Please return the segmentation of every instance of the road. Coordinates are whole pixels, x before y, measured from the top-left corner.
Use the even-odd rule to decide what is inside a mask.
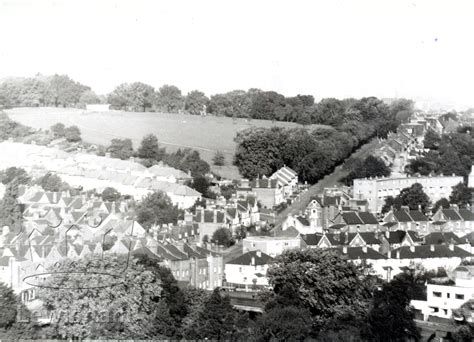
[[[278,227],[289,214],[298,214],[300,211],[303,212],[313,196],[321,194],[325,188],[332,187],[338,184],[340,179],[348,174],[348,172],[343,170],[343,164],[336,167],[331,174],[327,175],[315,184],[311,186],[308,190],[300,195],[299,199],[294,202],[287,208],[277,215],[276,220],[277,224],[274,226]],[[365,157],[375,150],[378,145],[378,140],[375,138],[368,143],[364,145],[354,152],[346,160],[352,157]]]

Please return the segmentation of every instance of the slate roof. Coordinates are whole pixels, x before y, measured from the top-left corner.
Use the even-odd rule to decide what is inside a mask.
[[[309,246],[317,246],[323,236],[322,234],[304,234],[306,235],[301,235],[302,238],[305,243]]]
[[[275,236],[278,237],[298,237],[300,233],[299,232],[295,227],[290,226],[285,230],[283,230],[279,229],[275,231]]]
[[[341,254],[347,257],[349,260],[368,259],[372,260],[387,259],[387,257],[371,248],[367,247],[337,247],[336,250]],[[345,248],[345,253],[344,251]]]
[[[344,221],[349,225],[357,225],[364,224],[364,222],[358,217],[357,213],[353,212],[343,212],[342,215]]]
[[[409,214],[413,221],[418,222],[425,222],[430,220],[420,211],[418,210],[411,210],[410,209]]]
[[[427,245],[451,244],[463,244],[467,243],[467,240],[459,237],[453,233],[451,232],[447,232],[443,233],[439,232],[434,232],[429,234],[424,237],[424,243]]]
[[[405,210],[394,210],[393,212],[395,219],[399,222],[412,222],[412,220],[411,218]]]
[[[474,213],[469,210],[465,209],[459,209],[458,211],[459,215],[464,219],[462,220],[469,221],[474,221]]]
[[[458,221],[462,220],[462,217],[455,211],[457,210],[451,209],[443,209],[442,211],[443,215],[448,219],[446,220],[454,221]]]
[[[377,224],[379,223],[375,216],[371,213],[367,212],[358,212],[358,215],[364,223],[365,224]]]
[[[252,180],[250,183],[251,187],[254,188],[277,188],[277,182],[279,182],[275,179],[261,178],[262,179]]]
[[[444,258],[457,257],[461,258],[472,257],[473,255],[458,247],[454,245],[453,252],[448,245],[424,245],[420,246],[414,246],[414,250],[412,251],[409,246],[404,246],[397,249],[391,252],[391,257],[396,259],[397,251],[401,252],[400,253],[400,259],[413,259],[440,258]],[[433,247],[433,250],[430,249]]]
[[[274,259],[270,256],[262,252],[259,252],[260,254],[260,258],[257,251],[250,251],[226,263],[228,264],[241,265],[252,265],[252,259],[253,257],[255,264],[253,265],[257,266],[266,265],[272,262]]]

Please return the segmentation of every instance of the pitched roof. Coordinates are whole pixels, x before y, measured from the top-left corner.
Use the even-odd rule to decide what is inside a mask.
[[[300,233],[299,232],[299,231],[294,227],[291,226],[284,230],[279,229],[275,231],[275,237],[298,237]]]
[[[341,254],[347,257],[349,260],[368,259],[372,260],[387,259],[387,257],[371,248],[367,247],[336,247],[335,249]]]
[[[258,251],[250,251],[226,263],[228,264],[241,265],[246,265],[257,266],[266,265],[272,262],[274,259],[270,256],[262,252]],[[254,262],[254,264],[252,264],[252,259]]]
[[[410,209],[409,214],[413,221],[418,222],[425,222],[430,220],[420,211],[418,210],[411,210]]]
[[[412,222],[412,220],[411,218],[405,210],[394,210],[393,212],[395,219],[399,222]]]
[[[302,238],[308,246],[315,246],[319,243],[323,236],[322,234],[304,234],[306,235],[301,235]]]
[[[297,216],[296,218],[302,225],[306,226],[310,226],[310,223],[305,217],[301,216]]]
[[[460,257],[458,258],[472,257],[473,255],[460,248],[456,246],[453,246],[453,250],[450,249],[448,245],[424,245],[420,246],[404,246],[397,249],[391,252],[391,258],[397,258],[397,252],[399,252],[400,259],[414,259],[441,258]]]
[[[284,166],[284,167],[275,172],[275,173],[269,178],[278,180],[282,185],[286,185],[290,183],[296,176],[297,178],[297,173],[288,167]]]
[[[443,209],[442,211],[443,215],[449,220],[452,221],[458,221],[462,220],[462,217],[455,211],[457,210],[451,209]]]
[[[465,238],[461,238],[451,232],[434,232],[429,234],[424,237],[424,241],[426,245],[452,244],[464,244],[468,242]]]
[[[458,211],[459,215],[464,219],[462,220],[469,221],[474,221],[474,213],[469,210],[465,209],[459,209]]]
[[[368,212],[358,212],[358,215],[360,218],[364,223],[365,224],[377,224],[379,223],[375,216],[372,213]]]
[[[364,223],[359,217],[356,212],[343,212],[342,215],[344,221],[349,225],[357,225],[364,224]]]

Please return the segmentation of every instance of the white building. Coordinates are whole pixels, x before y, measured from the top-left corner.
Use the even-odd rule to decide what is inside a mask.
[[[374,212],[380,212],[385,202],[385,198],[389,196],[395,197],[399,195],[402,189],[410,187],[417,182],[422,185],[424,191],[430,198],[433,203],[442,198],[449,198],[453,187],[463,181],[463,176],[425,176],[413,177],[407,176],[405,177],[389,177],[362,179],[355,179],[353,189],[354,198],[367,200],[369,204],[369,211]]]
[[[282,254],[284,250],[299,248],[301,247],[301,239],[298,237],[276,236],[251,236],[253,237],[248,237],[242,240],[243,244],[243,252],[255,251],[259,250],[273,257]]]
[[[251,290],[253,286],[268,286],[268,279],[266,275],[269,265],[273,261],[272,257],[258,250],[248,252],[225,264],[225,277],[227,285],[239,288],[244,288],[247,290]]]
[[[462,305],[468,301],[474,299],[474,266],[458,266],[453,273],[453,277],[455,281],[455,285],[449,285],[427,284],[427,301],[414,300],[410,303],[414,308],[422,312],[426,321],[429,316],[434,316],[447,319],[451,318],[454,309],[458,309]]]

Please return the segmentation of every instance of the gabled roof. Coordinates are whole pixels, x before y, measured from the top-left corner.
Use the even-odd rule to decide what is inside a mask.
[[[420,211],[418,210],[411,210],[410,209],[409,214],[413,221],[418,222],[426,222],[430,220]]]
[[[458,237],[458,236],[451,232],[447,232],[443,233],[439,232],[434,232],[429,234],[424,237],[424,241],[426,245],[452,244],[463,244],[467,243],[467,240],[463,238]]]
[[[453,246],[453,250],[450,249],[448,245],[424,245],[420,246],[404,246],[397,249],[391,252],[391,258],[397,258],[397,252],[399,252],[400,259],[411,259],[444,258],[457,257],[461,258],[472,257],[473,255],[460,248],[456,246]]]
[[[256,266],[266,265],[272,262],[274,259],[270,256],[262,252],[258,251],[250,251],[228,262],[227,263],[227,264]],[[252,265],[252,259],[255,263]]]
[[[359,219],[360,218],[363,222],[365,224],[377,224],[379,223],[375,216],[371,213],[367,212],[358,212]]]
[[[358,217],[358,216],[356,212],[343,212],[342,215],[343,219],[347,225],[360,225],[365,223]]]
[[[335,249],[341,254],[346,257],[350,260],[355,260],[362,259],[360,260],[368,259],[372,260],[387,259],[387,257],[371,248],[367,247],[336,247]]]
[[[306,235],[301,235],[301,237],[305,243],[309,246],[317,246],[323,236],[322,234],[304,234]]]
[[[377,245],[381,244],[381,241],[379,240],[374,232],[358,232],[360,233],[356,233],[369,245]]]
[[[269,178],[278,180],[282,185],[286,185],[290,183],[293,179],[297,177],[297,173],[288,167],[285,166],[274,173],[274,174]]]
[[[465,209],[459,209],[458,212],[460,216],[461,216],[463,220],[468,221],[474,221],[474,213],[469,210]]]
[[[447,220],[454,221],[458,221],[462,220],[462,217],[455,211],[457,210],[451,209],[444,209],[443,208],[442,213],[447,219]]]
[[[412,220],[411,218],[405,210],[393,210],[394,218],[399,222],[412,222]]]
[[[274,189],[277,188],[277,182],[279,182],[275,179],[261,178],[262,179],[252,180],[250,183],[251,187],[254,188],[270,188]]]

